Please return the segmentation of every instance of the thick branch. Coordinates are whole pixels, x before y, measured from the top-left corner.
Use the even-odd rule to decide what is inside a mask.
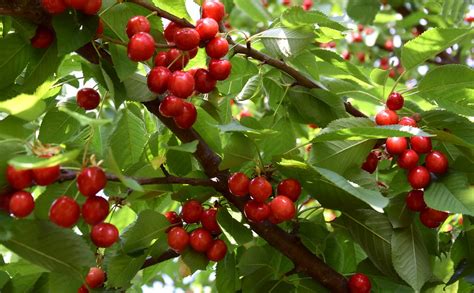
[[[44,23],[48,21],[51,17],[41,8],[40,1],[36,0],[10,1],[12,0],[0,0],[0,15],[4,15],[24,18],[37,24]]]
[[[172,250],[168,250],[156,258],[152,257],[147,258],[141,268],[141,269],[145,269],[146,268],[157,264],[179,256],[179,254]]]

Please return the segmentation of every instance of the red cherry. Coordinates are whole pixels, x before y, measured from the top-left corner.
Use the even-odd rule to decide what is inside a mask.
[[[249,220],[257,223],[265,220],[269,218],[271,214],[271,210],[268,204],[264,203],[261,203],[254,200],[248,200],[244,207],[244,211],[247,218]]]
[[[208,93],[212,91],[215,87],[217,81],[211,77],[208,71],[204,69],[198,69],[195,74],[194,76],[195,82],[195,90],[196,90],[201,93]]]
[[[100,287],[104,284],[105,278],[105,273],[102,269],[95,267],[91,267],[87,275],[85,280],[87,284],[90,288],[96,288]]]
[[[400,154],[407,149],[408,145],[407,139],[404,137],[390,137],[386,139],[386,149],[389,154],[396,155]]]
[[[284,6],[290,6],[291,4],[291,0],[283,0],[282,3]]]
[[[384,44],[384,47],[387,51],[392,52],[394,48],[394,44],[392,39],[387,39]]]
[[[270,217],[269,215],[268,219],[272,224],[277,225],[285,221],[277,218],[272,214],[270,214]]]
[[[413,118],[409,117],[402,117],[399,122],[398,124],[401,125],[415,127],[417,127],[417,123],[416,122]]]
[[[286,221],[291,219],[295,216],[296,212],[296,209],[294,204],[292,200],[287,197],[283,195],[277,195],[269,204],[272,214],[277,220],[284,221]]]
[[[363,38],[361,34],[356,32],[357,33],[353,33],[352,36],[352,38],[354,43],[359,43],[363,41]]]
[[[105,220],[109,213],[109,205],[108,201],[104,198],[99,196],[89,196],[85,202],[82,206],[82,216],[85,222],[91,225],[95,225],[100,223]]]
[[[397,160],[397,163],[400,168],[407,169],[411,169],[417,166],[419,158],[419,156],[414,150],[408,149],[402,152],[399,156]]]
[[[192,58],[196,57],[197,54],[199,49],[200,48],[196,47],[194,49],[186,51],[189,57],[189,59],[194,59]]]
[[[88,0],[86,4],[82,10],[85,14],[92,15],[96,15],[99,11],[102,5],[102,0]]]
[[[69,228],[74,226],[78,220],[80,215],[80,208],[78,203],[73,199],[69,197],[65,196],[61,196],[53,202],[50,208],[49,213],[49,220],[57,225],[65,228]]]
[[[99,18],[98,25],[96,32],[96,37],[99,37],[103,35],[104,29],[104,25],[102,19]]]
[[[164,36],[167,41],[171,43],[174,43],[174,39],[176,32],[182,27],[178,24],[173,22],[170,22],[167,26],[164,31]]]
[[[129,38],[130,38],[137,33],[142,32],[149,33],[151,29],[151,27],[150,23],[146,17],[141,15],[139,15],[133,17],[129,19],[127,23],[126,32]]]
[[[217,262],[223,259],[225,256],[227,252],[227,246],[223,240],[219,239],[215,240],[214,240],[211,246],[207,251],[207,255],[208,259],[212,261]]]
[[[304,0],[302,6],[303,9],[306,10],[306,11],[311,9],[313,5],[313,0]]]
[[[87,4],[88,0],[64,0],[64,3],[68,6],[74,9],[79,10],[83,8]]]
[[[376,114],[375,121],[377,125],[388,125],[397,124],[398,122],[398,115],[393,111],[388,109],[385,109]]]
[[[150,34],[144,32],[140,32],[132,36],[128,44],[128,57],[133,61],[137,62],[141,61],[145,61],[151,58],[155,51],[155,42],[153,38]]]
[[[419,212],[424,210],[427,206],[424,200],[424,192],[421,190],[411,190],[408,194],[406,198],[406,204],[408,209],[412,211]]]
[[[217,34],[219,31],[219,26],[217,22],[214,19],[210,18],[203,18],[199,20],[198,19],[196,26],[196,31],[199,33],[200,39],[204,41],[213,39]]]
[[[167,229],[166,232],[169,232],[172,228],[177,226],[182,227],[183,225],[182,219],[181,218],[176,212],[172,211],[169,211],[164,214],[169,223],[174,226]]]
[[[181,213],[181,216],[184,221],[189,224],[194,223],[196,223],[200,221],[202,213],[203,213],[203,208],[200,202],[196,200],[190,200],[183,204],[183,205]]]
[[[343,58],[343,59],[348,60],[350,60],[351,56],[351,53],[348,51],[343,51],[341,55]]]
[[[159,108],[160,113],[165,117],[176,117],[182,114],[184,109],[184,103],[183,99],[173,96],[167,96],[161,102]]]
[[[432,151],[426,156],[425,160],[426,168],[431,172],[438,174],[443,174],[447,172],[448,166],[449,163],[447,158],[442,152],[436,151]]]
[[[286,196],[292,200],[294,202],[297,200],[301,193],[301,186],[298,180],[294,179],[286,179],[282,181],[278,184],[277,190],[277,194]]]
[[[229,190],[233,195],[238,196],[244,196],[248,194],[249,190],[249,186],[250,180],[244,173],[238,172],[233,174],[232,175],[228,180],[228,186]]]
[[[441,223],[433,219],[430,212],[431,209],[429,208],[426,209],[420,212],[419,217],[420,220],[423,225],[429,228],[435,228],[439,227]]]
[[[183,99],[187,98],[192,95],[195,87],[195,82],[193,76],[187,72],[179,71],[175,71],[171,76],[168,82],[168,90],[174,95],[178,97]]]
[[[204,211],[201,216],[201,221],[200,219],[203,228],[210,232],[211,234],[216,235],[220,234],[222,232],[220,226],[218,225],[216,217],[217,217],[217,209],[213,208]]]
[[[67,7],[63,0],[42,0],[41,3],[44,10],[50,14],[60,14],[64,12],[67,8]]]
[[[159,52],[155,57],[154,61],[154,65],[157,67],[161,66],[166,67],[168,67],[170,62],[169,63],[168,56],[168,52]]]
[[[161,67],[156,67],[152,69],[148,75],[147,80],[147,84],[149,89],[153,92],[159,94],[163,94],[167,89],[169,78],[170,80],[171,73],[169,69],[165,67],[159,66]]]
[[[425,153],[429,153],[432,149],[432,145],[430,137],[414,136],[410,138],[411,148],[420,154]]]
[[[168,65],[167,65],[171,71],[175,71],[183,69],[188,64],[189,60],[189,54],[175,48],[171,48],[167,53],[167,59]]]
[[[182,129],[188,129],[192,127],[192,126],[195,122],[197,118],[197,111],[194,105],[191,103],[184,101],[183,104],[184,102],[183,112],[179,115],[173,118],[177,126]]]
[[[249,192],[252,198],[257,201],[260,202],[265,202],[272,194],[272,188],[271,184],[267,181],[265,177],[260,176],[260,177],[253,178],[250,182],[249,187]]]
[[[371,283],[368,277],[365,275],[361,273],[357,273],[353,275],[352,275],[348,282],[350,292],[353,293],[370,293],[371,287]]]
[[[112,224],[108,223],[101,223],[92,227],[91,235],[91,239],[94,244],[98,247],[101,247],[106,248],[111,246],[117,241],[119,236],[119,232],[117,228]]]
[[[79,190],[83,195],[88,196],[93,196],[97,194],[100,190],[104,189],[107,183],[107,179],[105,174],[103,170],[99,167],[94,166],[92,167],[84,168],[78,176],[77,179],[77,186]]]
[[[171,228],[167,235],[167,240],[169,247],[178,252],[182,251],[188,246],[190,239],[189,235],[184,228],[180,227],[175,227]]]
[[[404,99],[402,95],[400,93],[396,92],[392,92],[389,96],[386,102],[387,108],[394,111],[402,108],[404,104]]]
[[[218,60],[214,59],[212,60],[211,60],[208,66],[209,72],[211,77],[217,80],[224,80],[228,78],[231,72],[232,66],[231,62],[227,60]]]
[[[193,249],[198,252],[204,252],[208,251],[211,247],[213,243],[213,240],[212,236],[209,231],[206,230],[202,228],[198,228],[196,229],[190,233],[190,244]]]
[[[202,18],[211,18],[215,20],[217,22],[219,22],[224,18],[225,14],[225,7],[221,2],[214,0],[207,0],[202,6]]]
[[[474,22],[474,14],[470,14],[472,15],[466,15],[464,19],[465,21],[470,23],[473,22]]]
[[[85,285],[83,285],[78,289],[78,293],[89,293],[89,291]]]
[[[21,190],[30,187],[33,183],[33,175],[32,171],[28,169],[24,170],[18,170],[13,167],[14,166],[8,165],[6,171],[6,176],[7,180],[12,187],[17,190]]]
[[[380,64],[383,65],[389,65],[389,61],[388,57],[382,57],[380,60]]]
[[[229,50],[229,46],[227,40],[223,38],[219,37],[216,37],[210,41],[206,46],[206,52],[208,56],[214,59],[219,59],[225,56]]]
[[[366,159],[367,160],[363,163],[361,168],[366,171],[372,174],[376,169],[379,161],[378,155],[373,152],[371,152]]]
[[[11,214],[18,218],[22,218],[28,216],[33,210],[35,206],[35,204],[33,196],[28,192],[22,191],[18,191],[14,193],[13,193],[9,201],[9,210]]]
[[[33,177],[34,180],[36,184],[41,186],[45,186],[49,185],[53,183],[59,178],[60,174],[60,166],[58,165],[57,165],[49,167],[39,168],[32,169]],[[43,156],[41,157],[45,157],[47,156]]]
[[[433,209],[429,208],[428,213],[432,219],[441,223],[445,221],[448,217],[450,215],[446,212]]]
[[[199,46],[200,40],[200,36],[198,32],[194,29],[192,28],[183,28],[178,30],[175,34],[174,40],[177,48],[185,51],[193,49]]]
[[[411,186],[415,189],[419,189],[424,188],[429,185],[431,179],[429,171],[424,167],[423,166],[419,166],[410,170],[408,174],[408,180]]]
[[[54,42],[55,36],[55,32],[52,30],[46,27],[40,25],[40,26],[37,27],[36,32],[34,36],[31,40],[31,45],[35,48],[40,48],[38,49],[47,48]]]
[[[91,110],[97,108],[97,107],[100,103],[100,97],[99,93],[95,90],[91,88],[83,88],[77,92],[76,99],[78,106],[86,110]]]

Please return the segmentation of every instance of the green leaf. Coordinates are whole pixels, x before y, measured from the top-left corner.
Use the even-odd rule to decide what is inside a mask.
[[[127,77],[123,82],[128,99],[134,101],[142,102],[151,101],[156,99],[156,95],[152,93],[149,89],[147,85],[147,78],[141,74],[135,73]]]
[[[314,39],[314,34],[310,31],[306,31],[301,29],[295,30],[290,29],[286,28],[273,28],[262,32],[259,34],[259,38],[263,43],[265,47],[273,56],[286,57],[297,54],[306,48]]]
[[[73,150],[68,152],[56,155],[49,158],[42,158],[35,156],[29,155],[17,156],[9,160],[8,163],[13,166],[19,169],[29,169],[45,167],[53,166],[62,164],[66,162],[72,161],[80,154],[80,150]]]
[[[189,248],[190,249],[187,249],[181,254],[180,261],[188,268],[191,273],[193,273],[199,270],[206,270],[209,261],[205,254],[199,253]]]
[[[22,72],[29,61],[33,53],[33,49],[30,43],[23,40],[19,34],[9,34],[5,37],[0,39],[0,89],[12,84],[20,73]],[[0,94],[0,98],[3,96]]]
[[[0,110],[9,114],[28,121],[34,120],[42,114],[46,108],[46,105],[42,99],[43,98],[39,95],[20,94],[13,98],[5,101],[0,102]]]
[[[236,292],[237,286],[238,281],[239,283],[238,275],[236,269],[236,265],[235,254],[228,252],[223,260],[222,260],[217,263],[216,274],[216,287],[219,292]]]
[[[63,58],[58,58],[58,52],[56,47],[57,46],[53,45],[44,50],[36,50],[34,51],[29,64],[26,69],[22,82],[22,91],[25,93],[33,92],[36,88],[52,77],[56,72]]]
[[[224,208],[219,208],[217,216],[217,220],[224,233],[230,238],[233,238],[237,244],[242,245],[249,242],[253,240],[252,232],[240,222],[233,218],[231,214]]]
[[[0,122],[0,139],[6,139],[17,138],[26,140],[34,131],[33,129],[29,129],[27,122],[19,118],[12,116],[8,116]]]
[[[320,27],[326,27],[341,31],[347,30],[347,28],[342,25],[338,22],[331,20],[328,16],[323,13],[319,11],[312,10],[308,11],[303,10],[301,7],[293,6],[283,12],[280,18],[284,26],[290,26],[311,25],[316,24]]]
[[[235,5],[240,9],[243,11],[254,20],[258,22],[262,22],[266,24],[267,24],[270,19],[271,21],[271,16],[265,7],[263,7],[262,3],[258,0],[234,0]]]
[[[174,150],[182,152],[190,153],[194,153],[196,150],[199,142],[197,140],[189,143],[182,144],[178,146],[168,146],[167,150]]]
[[[184,0],[175,0],[171,1],[167,0],[152,0],[153,3],[161,9],[181,18],[185,18],[189,20],[191,20],[190,16],[188,14],[186,7],[186,1]]]
[[[88,116],[71,110],[65,107],[59,107],[58,110],[65,113],[76,120],[82,126],[89,126],[87,125],[93,126],[97,125],[98,126],[110,123],[113,121],[110,119],[102,119],[92,118]]]
[[[71,10],[53,17],[52,23],[56,34],[58,50],[58,55],[61,56],[74,51],[92,40],[96,32],[98,24],[98,16],[87,16],[81,13],[77,13]]]
[[[239,94],[235,97],[236,102],[237,101],[244,101],[250,99],[255,96],[258,92],[260,86],[261,80],[261,76],[257,75],[250,78],[243,87]]]
[[[253,160],[257,154],[257,152],[254,143],[248,138],[242,134],[238,133],[233,133],[230,137],[226,145],[223,150],[223,159],[219,167],[222,170],[234,167],[240,166],[244,163]]]
[[[347,13],[351,18],[359,23],[364,24],[370,24],[374,21],[375,17],[379,11],[381,5],[379,0],[349,0],[347,7]]]
[[[350,237],[348,233],[350,232],[338,229],[336,230],[327,237],[325,242],[326,248],[324,252],[325,260],[327,264],[337,271],[343,274],[352,272],[356,271],[357,266],[356,251],[355,244]]]
[[[136,275],[139,271],[143,264],[145,260],[147,255],[145,254],[134,258],[123,253],[118,251],[114,251],[106,255],[105,261],[107,266],[107,283],[108,287],[118,287],[127,288],[131,286],[130,282]]]
[[[443,92],[455,89],[455,88],[464,87],[474,88],[474,70],[466,66],[462,65],[454,64],[449,64],[451,65],[446,65],[435,68],[427,73],[425,77],[421,80],[418,86],[418,92],[429,96],[433,96],[441,94]]]
[[[132,74],[134,74],[137,69],[138,63],[130,60],[127,55],[127,48],[123,46],[115,44],[109,44],[109,51],[111,55],[114,67],[120,80],[123,81],[127,80]]]
[[[274,255],[269,255],[268,250],[261,246],[252,246],[244,251],[240,257],[239,262],[237,266],[239,269],[241,274],[244,276],[252,275],[256,270],[263,268],[269,268],[273,272],[274,268],[269,265],[270,261]]]
[[[141,192],[145,192],[142,186],[135,180],[131,178],[127,177],[123,175],[122,171],[116,161],[113,153],[111,149],[112,148],[109,148],[107,153],[106,160],[107,169],[108,169],[117,176],[122,183],[127,187],[133,190]]]
[[[80,123],[69,115],[63,112],[56,108],[54,108],[47,112],[43,119],[41,123],[38,139],[43,143],[55,143],[59,144],[65,142],[73,136],[79,131],[80,127]]]
[[[385,85],[389,76],[390,72],[389,70],[384,70],[377,68],[376,68],[372,70],[370,74],[370,79],[375,83],[379,85]]]

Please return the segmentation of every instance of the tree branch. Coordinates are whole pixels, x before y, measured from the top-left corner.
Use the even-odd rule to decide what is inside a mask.
[[[170,249],[171,250],[168,250],[156,258],[152,257],[147,258],[141,268],[141,269],[145,269],[146,268],[171,259],[178,257],[179,255],[178,253]]]

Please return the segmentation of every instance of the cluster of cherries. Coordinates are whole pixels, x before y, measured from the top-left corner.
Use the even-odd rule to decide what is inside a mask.
[[[169,247],[179,253],[185,250],[189,245],[194,251],[206,254],[209,260],[217,262],[223,259],[227,252],[227,246],[224,241],[218,238],[222,232],[216,220],[217,212],[217,208],[204,209],[201,203],[196,200],[189,200],[183,204],[180,216],[175,211],[169,211],[165,213],[165,218],[174,226],[167,230],[167,240]],[[196,228],[188,233],[183,225],[183,221],[188,224],[201,224],[201,227]]]
[[[221,59],[228,53],[229,45],[226,39],[219,36],[219,22],[225,17],[225,6],[217,0],[207,0],[202,7],[202,18],[198,20],[195,28],[183,27],[174,22],[170,22],[164,31],[164,35],[170,46],[169,50],[157,53],[154,60],[154,68],[148,73],[147,84],[150,90],[158,95],[168,93],[160,104],[159,110],[162,115],[169,118],[173,118],[177,126],[184,129],[190,128],[197,119],[197,111],[193,104],[185,100],[195,92],[204,94],[209,93],[215,88],[217,81],[228,79],[231,71],[231,63],[227,60]],[[154,39],[150,34],[151,27],[147,18],[143,16],[135,16],[128,21],[126,31],[130,39],[128,46],[128,57],[134,62],[146,61],[153,57],[156,47]],[[199,47],[204,47],[207,54],[210,58],[208,69],[201,68],[183,71],[190,59],[194,58],[198,51]]]
[[[445,221],[449,213],[428,208],[423,198],[424,193],[423,190],[431,183],[431,174],[442,175],[448,171],[448,158],[441,152],[432,149],[432,143],[430,137],[414,136],[409,139],[402,137],[393,137],[387,138],[385,145],[385,149],[388,154],[393,156],[397,156],[397,166],[408,171],[407,179],[413,189],[408,194],[406,201],[407,206],[410,210],[420,212],[420,220],[426,227],[435,228]],[[396,92],[391,93],[386,102],[387,108],[376,114],[375,121],[377,125],[392,125],[396,124],[413,127],[417,127],[417,121],[411,117],[402,117],[400,120],[396,111],[402,108],[404,103],[404,99],[402,95]],[[362,166],[363,169],[371,173],[376,170],[379,159],[379,153],[376,151],[371,152]],[[423,160],[422,156],[424,156],[424,165],[419,164]]]

